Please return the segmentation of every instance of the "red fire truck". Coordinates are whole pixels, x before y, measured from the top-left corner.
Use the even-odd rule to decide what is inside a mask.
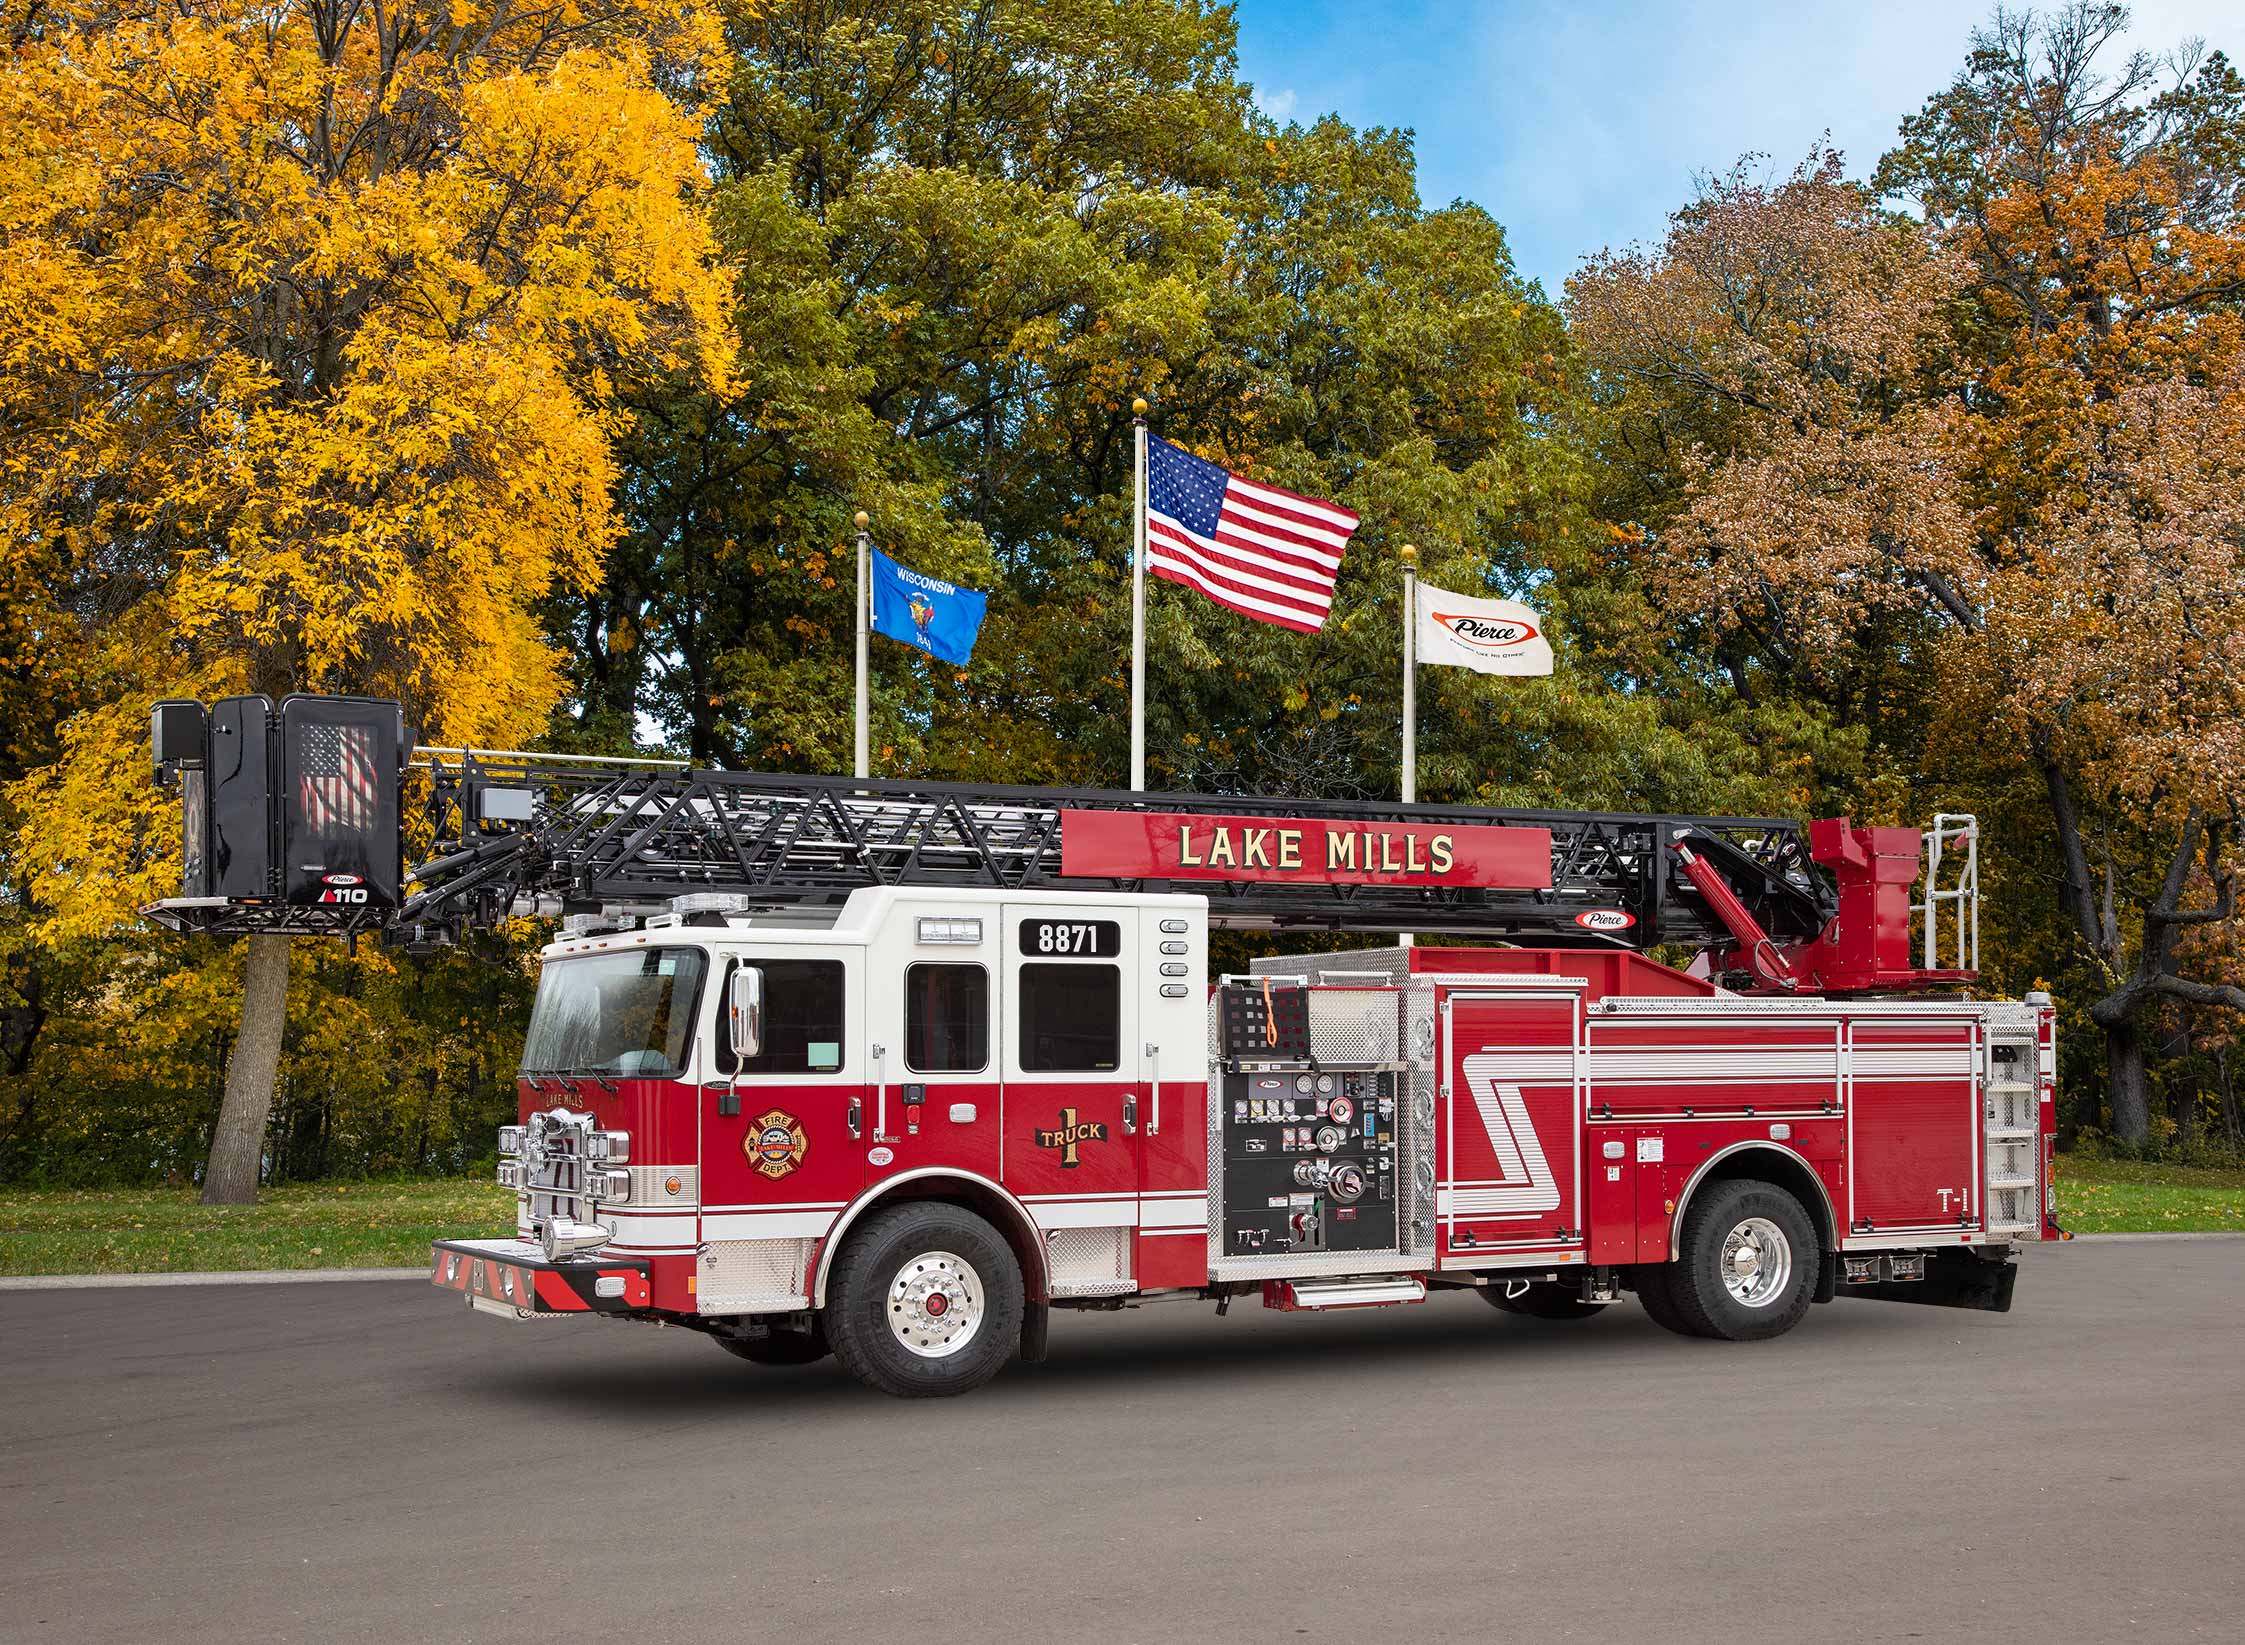
[[[1672,1331],[1735,1341],[1774,1337],[1835,1296],[2007,1310],[2018,1243],[2052,1237],[2053,1013],[2048,999],[1977,1000],[1977,828],[1944,815],[1927,831],[1815,823],[868,782],[408,746],[396,704],[302,697],[159,706],[155,757],[184,796],[186,885],[147,912],[183,931],[371,934],[423,946],[522,916],[556,916],[522,1059],[519,1122],[501,1130],[499,1180],[517,1194],[512,1236],[438,1243],[431,1279],[494,1317],[601,1316],[689,1328],[760,1364],[835,1357],[867,1383],[900,1396],[961,1392],[1043,1349],[1050,1311],[1191,1298],[1308,1310],[1408,1304],[1449,1288],[1546,1320],[1590,1319],[1627,1292]],[[1212,974],[1212,931],[1295,933],[1310,950]],[[1335,952],[1333,932],[1380,933],[1382,945]]]

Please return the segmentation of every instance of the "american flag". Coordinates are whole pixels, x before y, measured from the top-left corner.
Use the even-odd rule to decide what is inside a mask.
[[[1359,517],[1330,503],[1249,481],[1156,437],[1148,440],[1147,565],[1152,574],[1196,589],[1214,601],[1250,617],[1306,632],[1318,632],[1327,616],[1345,547]]]
[[[303,728],[299,764],[299,806],[306,825],[316,831],[335,832],[367,829],[374,824],[377,791],[373,733],[368,727],[314,723]]]

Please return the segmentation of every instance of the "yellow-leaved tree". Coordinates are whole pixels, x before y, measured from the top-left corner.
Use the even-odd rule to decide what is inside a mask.
[[[720,39],[713,15],[689,0],[267,0],[5,0],[10,54],[0,68],[0,580],[11,601],[0,671],[49,684],[51,723],[14,750],[0,820],[24,940],[58,944],[117,929],[138,903],[176,887],[177,814],[153,804],[144,752],[149,703],[160,697],[310,690],[396,695],[429,741],[492,743],[536,733],[562,689],[557,659],[534,615],[542,595],[592,580],[616,528],[609,449],[631,384],[664,377],[724,388],[727,284],[702,217],[694,107]],[[204,1188],[207,1201],[254,1198],[287,997],[288,938],[248,939],[243,1012]]]

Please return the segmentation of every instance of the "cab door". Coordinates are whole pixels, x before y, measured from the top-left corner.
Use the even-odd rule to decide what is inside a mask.
[[[1010,1025],[1003,1037],[1002,1181],[1025,1203],[1046,1237],[1055,1295],[1111,1294],[1134,1288],[1145,1092],[1137,990],[1139,932],[1130,911],[1061,904],[1006,903],[1000,939]]]
[[[749,1240],[815,1240],[865,1184],[866,1067],[863,1049],[863,950],[802,946],[776,953],[720,954],[710,1056],[700,1096],[701,1240],[706,1243]],[[763,973],[762,1046],[754,1056],[736,1058],[730,1047],[725,1008],[734,976],[744,966]]]

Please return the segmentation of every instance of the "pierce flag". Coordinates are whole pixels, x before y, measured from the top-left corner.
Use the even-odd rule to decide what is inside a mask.
[[[872,630],[962,668],[969,662],[987,606],[987,595],[906,568],[877,549],[870,550]]]
[[[1470,598],[1421,582],[1416,589],[1417,620],[1416,647],[1418,663],[1466,667],[1488,675],[1548,675],[1553,671],[1553,653],[1536,612],[1514,601]]]

